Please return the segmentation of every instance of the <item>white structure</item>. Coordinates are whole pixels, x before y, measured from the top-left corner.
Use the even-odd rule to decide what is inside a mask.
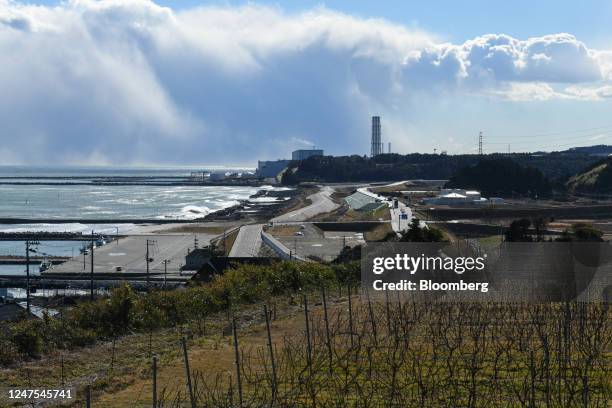
[[[445,205],[452,206],[475,205],[485,204],[488,200],[482,197],[480,192],[474,190],[454,189],[442,189],[437,197],[427,198],[423,198],[423,203],[429,205]]]

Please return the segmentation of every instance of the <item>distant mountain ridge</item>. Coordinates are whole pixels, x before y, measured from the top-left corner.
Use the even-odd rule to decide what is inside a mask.
[[[579,153],[588,154],[594,156],[607,156],[612,155],[612,146],[608,145],[595,145],[591,146],[574,147],[567,150],[565,152],[575,153]]]

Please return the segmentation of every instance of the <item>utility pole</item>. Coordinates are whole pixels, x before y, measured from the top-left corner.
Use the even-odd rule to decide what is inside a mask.
[[[227,255],[226,242],[226,231],[224,228],[223,235],[223,255],[225,256]]]
[[[150,245],[155,243],[157,241],[147,239],[146,242],[146,274],[147,288],[151,287],[150,286],[150,273],[149,262],[150,262],[149,247]]]
[[[27,312],[29,318],[30,312],[30,254],[29,256],[30,250],[30,241],[26,240],[25,246],[26,244],[26,296]]]
[[[167,274],[167,264],[171,262],[169,259],[165,259],[163,260],[164,268],[164,285],[166,284]]]
[[[93,301],[94,299],[94,250],[95,246],[94,235],[94,231],[92,230],[91,252],[90,261],[90,300]]]
[[[479,135],[478,149],[478,153],[481,157],[483,154],[483,132],[481,131],[480,130]]]

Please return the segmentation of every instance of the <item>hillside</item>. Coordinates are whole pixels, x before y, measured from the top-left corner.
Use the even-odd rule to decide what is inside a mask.
[[[484,159],[473,166],[466,166],[455,173],[445,186],[451,188],[466,188],[478,190],[487,196],[498,196],[507,197],[516,195],[537,197],[546,197],[552,193],[552,187],[550,182],[538,169],[522,165],[509,158],[492,158]]]
[[[595,156],[601,156],[599,157],[606,156],[612,154],[612,146],[608,145],[593,145],[595,146],[590,146],[576,147],[568,149],[567,152],[578,153],[583,153]]]
[[[476,165],[483,157],[476,155],[449,155],[412,153],[407,155],[391,154],[383,154],[373,158],[358,155],[337,157],[327,156],[316,156],[300,162],[293,162],[289,171],[285,172],[282,183],[290,185],[308,181],[331,182],[351,182],[396,181],[410,179],[449,179],[458,171],[463,168]],[[532,167],[538,170],[551,181],[567,180],[571,176],[596,162],[599,158],[583,153],[555,152],[557,153],[527,154],[520,153],[510,155],[492,154],[483,156],[490,159],[509,157],[520,165]]]
[[[609,158],[601,160],[589,167],[584,171],[570,178],[567,183],[568,190],[580,193],[612,193],[612,159]]]

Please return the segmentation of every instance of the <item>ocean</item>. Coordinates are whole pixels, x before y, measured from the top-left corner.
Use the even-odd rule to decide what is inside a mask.
[[[234,205],[265,187],[218,186],[169,186],[147,185],[86,185],[91,181],[86,177],[162,177],[167,181],[174,177],[179,178],[189,176],[191,170],[179,169],[56,168],[11,167],[0,167],[0,183],[9,181],[10,185],[0,184],[0,217],[25,218],[39,218],[136,219],[192,219],[201,217],[211,212]],[[28,231],[35,227],[53,231],[89,231],[88,226],[76,224],[20,225],[0,225],[0,231]],[[116,230],[115,225],[105,227],[110,233]],[[28,183],[43,182],[47,185],[28,185]],[[77,181],[79,185],[69,185]]]
[[[225,186],[89,185],[91,179],[99,177],[146,177],[153,182],[157,176],[161,182],[188,177],[192,171],[207,171],[201,168],[156,168],[62,167],[0,166],[0,218],[43,218],[54,219],[74,218],[127,220],[113,224],[50,223],[40,224],[0,224],[0,232],[45,231],[66,232],[89,232],[93,230],[99,234],[126,233],[137,230],[140,226],[128,223],[128,219],[159,219],[170,220],[192,219],[202,217],[211,212],[232,206],[263,189],[272,189],[271,186],[257,187]],[[60,256],[78,255],[82,243],[70,241],[54,241],[40,243],[39,251],[44,254]],[[23,241],[0,241],[0,256],[23,255],[25,250]],[[25,271],[24,265],[0,265],[0,274],[16,274]],[[28,183],[42,182],[46,185],[28,185]],[[240,169],[225,169],[229,171],[240,171]]]

